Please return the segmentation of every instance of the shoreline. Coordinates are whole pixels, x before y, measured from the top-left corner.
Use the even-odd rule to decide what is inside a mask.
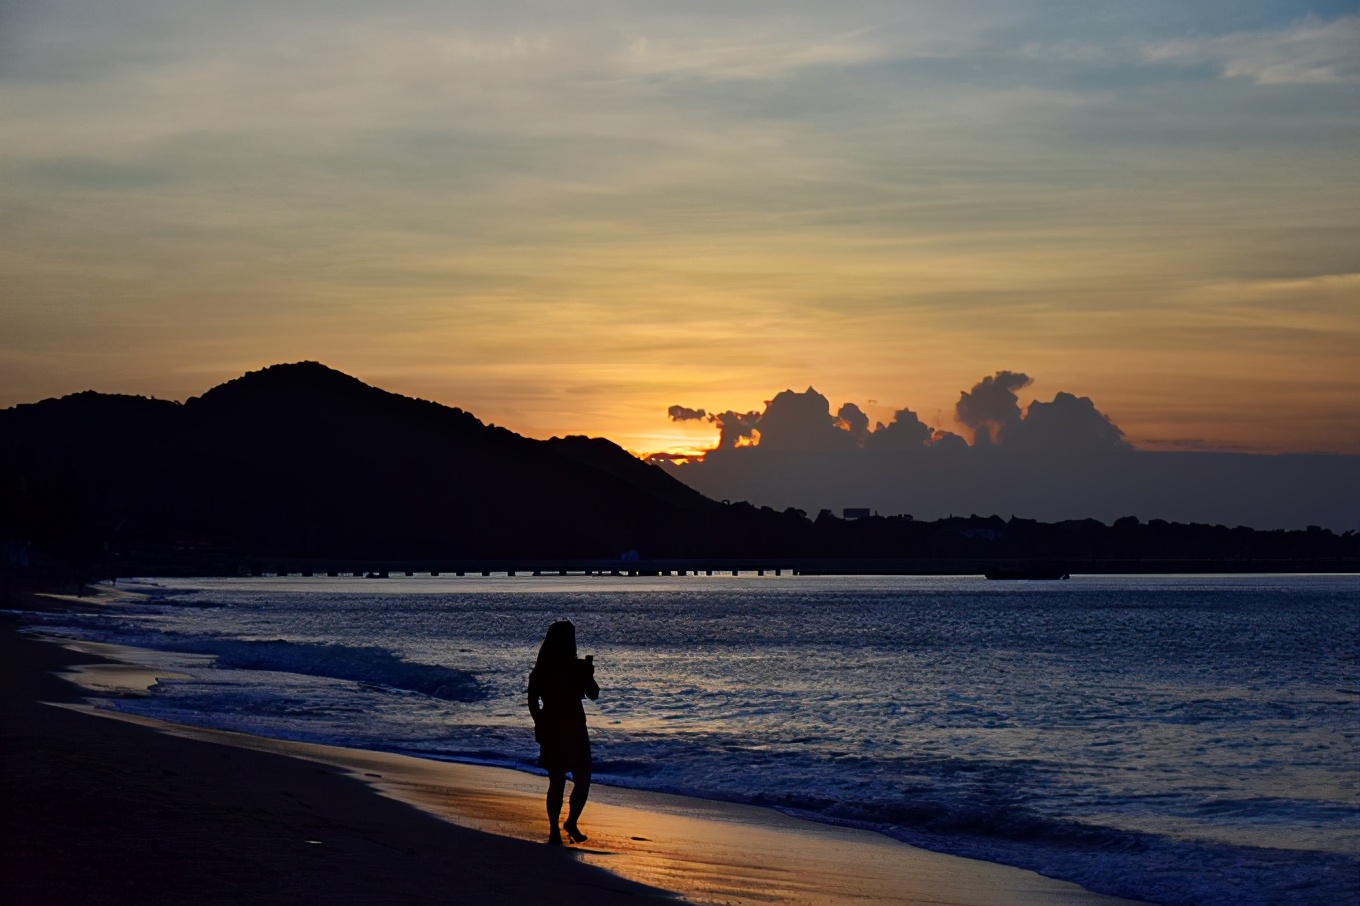
[[[555,902],[588,896],[599,903],[673,902],[677,893],[694,903],[802,903],[1104,904],[1129,903],[1024,870],[917,849],[875,833],[819,824],[763,808],[595,785],[582,824],[593,839],[579,847],[544,846],[543,778],[512,769],[448,762],[173,725],[82,704],[80,689],[50,671],[80,669],[89,683],[119,673],[121,682],[146,685],[147,672],[64,646],[20,636],[16,620],[4,620],[5,806],[5,874],[12,902],[80,902],[92,896],[80,879],[116,885],[98,892],[107,902],[296,902],[298,898],[347,902]]]
[[[673,898],[575,860],[569,852],[464,828],[379,794],[341,769],[287,755],[186,737],[78,710],[79,689],[53,672],[99,662],[94,657],[21,635],[12,617],[0,623],[0,652],[4,681],[0,705],[0,806],[0,889],[9,904],[157,904],[442,903],[572,902],[587,898],[601,904],[673,902]]]
[[[753,904],[757,903],[826,904],[846,902],[1035,906],[1057,903],[1103,906],[1136,902],[1102,895],[1022,869],[918,849],[871,831],[829,825],[789,816],[774,809],[595,784],[582,823],[591,838],[586,844],[565,848],[575,858],[635,882],[675,893],[694,903]],[[546,830],[543,814],[544,777],[507,768],[264,737],[182,725],[84,706],[67,706],[173,735],[316,762],[337,768],[381,794],[467,828],[542,846]],[[904,885],[928,878],[928,889],[904,894]]]

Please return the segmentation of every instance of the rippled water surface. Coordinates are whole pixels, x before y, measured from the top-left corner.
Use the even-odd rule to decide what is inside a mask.
[[[810,577],[258,579],[139,583],[149,598],[96,617],[42,617],[54,632],[154,649],[150,659],[190,674],[115,707],[182,722],[532,769],[536,753],[522,697],[526,676],[547,623],[567,616],[577,623],[581,654],[594,653],[603,695],[589,710],[598,776],[604,782],[771,805],[815,819],[873,827],[911,843],[1036,869],[1101,891],[1169,903],[1360,902],[1360,580],[1355,577],[1078,577],[1058,583],[1004,583],[969,577],[921,578]]]

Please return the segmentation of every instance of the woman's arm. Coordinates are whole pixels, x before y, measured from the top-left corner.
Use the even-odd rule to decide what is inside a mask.
[[[541,696],[536,671],[531,671],[529,678],[527,694],[527,704],[533,720],[536,726],[538,725],[542,711],[540,700]]]
[[[582,686],[584,694],[592,700],[597,700],[600,694],[600,690],[598,685],[594,678],[594,666],[592,657],[588,657],[581,662],[584,666],[582,673]]]

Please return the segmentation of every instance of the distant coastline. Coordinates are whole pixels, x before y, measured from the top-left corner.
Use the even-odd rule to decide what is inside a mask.
[[[1031,560],[1011,558],[803,558],[799,557],[667,559],[622,562],[610,560],[515,559],[424,561],[355,559],[339,560],[309,560],[280,557],[257,557],[236,560],[234,568],[222,569],[222,561],[166,560],[128,561],[125,576],[351,577],[358,579],[384,579],[419,576],[446,577],[647,577],[717,575],[778,577],[783,575],[942,576],[989,575],[1042,582],[1071,575],[1323,574],[1360,574],[1360,558],[1338,557],[1238,559],[1211,558],[1151,559],[1101,558],[1082,560],[1047,561],[1042,569],[1034,570]]]
[[[1360,572],[1360,537],[1326,527],[1266,530],[1126,515],[1107,524],[1090,518],[1055,521],[975,515],[925,520],[858,509],[817,514],[710,498],[607,440],[575,437],[535,440],[483,423],[465,411],[385,392],[315,362],[255,371],[182,403],[88,392],[0,411],[0,569],[5,581],[85,582],[130,575],[354,574],[547,572],[645,574],[766,570],[824,574],[980,574],[1028,569],[1041,561],[1068,573]]]

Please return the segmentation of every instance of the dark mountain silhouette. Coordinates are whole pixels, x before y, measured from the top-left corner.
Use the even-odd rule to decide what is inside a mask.
[[[552,437],[547,443],[549,448],[568,459],[591,467],[638,488],[657,499],[687,509],[713,512],[720,509],[721,505],[655,467],[639,469],[640,460],[607,439],[574,435],[563,438]]]
[[[0,569],[26,558],[44,559],[78,572],[140,568],[191,571],[230,569],[244,558],[419,560],[528,559],[541,558],[612,560],[633,549],[649,559],[758,557],[929,560],[947,572],[950,560],[976,563],[1033,557],[1131,569],[1144,557],[1240,569],[1281,557],[1307,568],[1353,568],[1359,546],[1353,533],[1281,532],[1124,519],[1108,527],[1091,519],[1051,524],[977,516],[924,522],[902,517],[847,520],[711,500],[606,440],[572,436],[540,442],[485,423],[459,409],[387,392],[316,363],[304,362],[254,371],[182,403],[86,392],[0,411]]]
[[[485,424],[463,410],[389,393],[319,364],[276,365],[226,383],[184,403],[86,393],[0,411],[0,450],[5,470],[6,535],[70,552],[90,545],[220,547],[250,554],[304,557],[462,558],[494,556],[615,558],[628,549],[675,556],[711,554],[771,519],[769,514],[731,512],[605,440],[576,438],[537,441]]]

